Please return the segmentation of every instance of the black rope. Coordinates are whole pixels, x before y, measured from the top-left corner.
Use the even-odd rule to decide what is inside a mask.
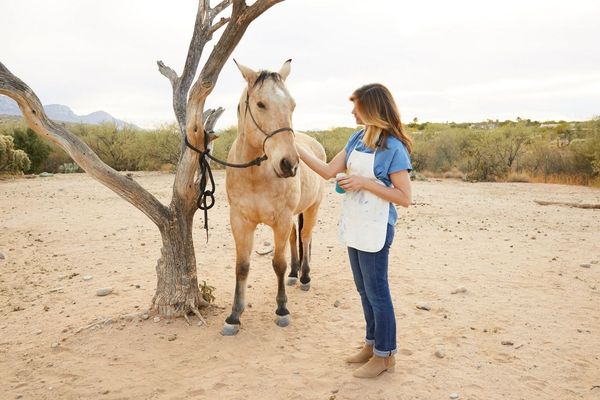
[[[215,183],[210,164],[207,158],[225,166],[235,168],[244,168],[252,166],[259,166],[263,161],[267,160],[267,156],[265,155],[256,158],[247,163],[239,164],[225,162],[211,155],[208,145],[208,135],[215,132],[209,131],[204,133],[204,151],[199,150],[190,143],[186,134],[184,138],[186,146],[200,154],[199,161],[199,196],[197,200],[197,207],[204,212],[204,227],[208,241],[208,210],[214,206],[215,202]],[[207,190],[207,183],[210,183],[210,188]]]

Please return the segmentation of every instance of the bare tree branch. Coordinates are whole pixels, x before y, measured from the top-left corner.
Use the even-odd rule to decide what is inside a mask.
[[[170,80],[171,83],[174,90],[176,86],[179,79],[179,78],[176,73],[173,69],[165,65],[162,60],[158,60],[157,64],[159,68],[159,72]]]
[[[232,1],[230,0],[223,0],[223,1],[213,8],[211,10],[211,17],[213,18],[220,13],[230,5],[231,5]]]
[[[166,224],[169,211],[165,206],[136,182],[119,173],[107,165],[91,150],[87,144],[60,125],[55,123],[48,118],[38,97],[24,82],[14,75],[0,62],[0,93],[9,96],[17,102],[29,127],[38,134],[47,138],[65,149],[72,159],[89,174],[147,215],[159,228]]]
[[[215,24],[210,28],[209,33],[209,34],[211,38],[213,34],[224,25],[230,21],[230,18],[221,18],[219,22]]]

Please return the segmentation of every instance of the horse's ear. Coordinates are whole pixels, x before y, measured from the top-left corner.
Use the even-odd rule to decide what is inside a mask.
[[[280,75],[284,81],[285,81],[288,76],[289,76],[291,69],[291,58],[284,63],[279,72]]]
[[[242,74],[242,75],[247,82],[249,86],[252,86],[256,80],[258,76],[258,73],[250,68],[238,63],[235,59],[233,60],[238,68]]]

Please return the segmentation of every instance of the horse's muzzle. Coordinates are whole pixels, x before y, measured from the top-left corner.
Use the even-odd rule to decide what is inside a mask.
[[[297,161],[293,166],[292,164],[287,158],[283,158],[280,163],[281,177],[285,178],[290,177],[294,177],[296,174],[298,166],[298,165]]]

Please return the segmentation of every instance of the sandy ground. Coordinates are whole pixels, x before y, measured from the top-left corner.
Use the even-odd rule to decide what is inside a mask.
[[[312,289],[287,288],[292,325],[281,329],[274,324],[276,282],[269,256],[253,253],[247,298],[251,305],[243,315],[243,327],[236,337],[223,337],[218,333],[231,307],[234,285],[234,245],[229,232],[223,173],[217,172],[217,205],[210,213],[210,239],[207,245],[199,212],[195,232],[199,279],[216,287],[216,307],[205,311],[208,326],[187,325],[183,319],[171,321],[122,317],[148,308],[156,284],[155,263],[161,249],[158,231],[142,213],[84,174],[0,181],[0,399],[447,399],[455,393],[462,399],[600,399],[600,210],[537,205],[534,200],[600,203],[600,190],[583,187],[535,184],[494,184],[436,180],[414,183],[414,207],[401,211],[391,255],[390,278],[398,322],[398,366],[395,373],[366,381],[353,378],[342,358],[362,344],[364,322],[344,250],[337,242],[336,225],[340,199],[329,182],[313,245]],[[173,174],[135,174],[135,179],[166,203],[170,196]],[[270,228],[260,227],[256,234],[255,248],[271,240]],[[114,293],[98,298],[96,290],[112,286]],[[424,303],[430,307],[429,311],[416,308]],[[467,292],[451,294],[463,286]]]

